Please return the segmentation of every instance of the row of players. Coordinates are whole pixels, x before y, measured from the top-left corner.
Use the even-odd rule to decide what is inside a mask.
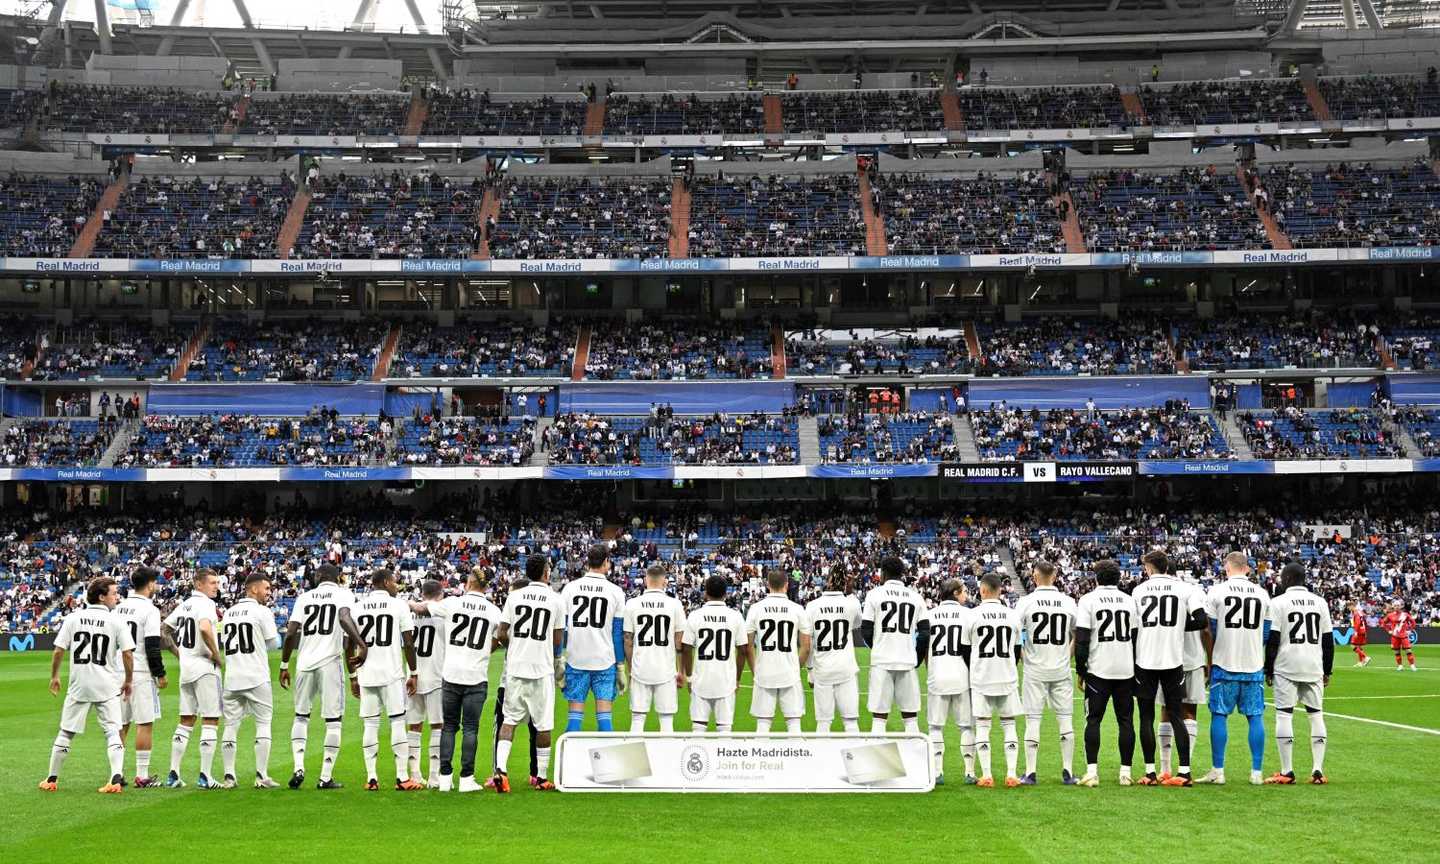
[[[579,730],[589,696],[595,696],[598,729],[611,731],[614,698],[629,688],[633,728],[641,729],[653,708],[662,731],[673,731],[679,688],[688,687],[694,730],[731,731],[739,680],[747,666],[753,671],[752,714],[765,726],[780,713],[789,732],[800,732],[805,703],[800,669],[809,666],[818,725],[859,732],[858,643],[871,646],[868,706],[880,730],[897,710],[907,731],[919,732],[919,665],[927,665],[928,722],[937,773],[943,783],[945,724],[957,725],[967,785],[994,786],[990,748],[995,716],[1003,729],[1007,787],[1037,783],[1040,724],[1046,708],[1057,716],[1064,784],[1099,786],[1100,725],[1109,706],[1119,726],[1120,786],[1223,784],[1228,716],[1237,711],[1248,719],[1253,783],[1293,784],[1293,710],[1300,704],[1310,713],[1314,784],[1325,784],[1323,694],[1333,668],[1333,628],[1326,602],[1305,588],[1306,570],[1293,562],[1281,571],[1283,594],[1273,598],[1251,579],[1248,558],[1237,551],[1224,557],[1226,578],[1208,591],[1174,577],[1166,553],[1154,550],[1142,558],[1147,578],[1126,595],[1116,562],[1100,561],[1093,572],[1099,586],[1076,602],[1056,589],[1057,569],[1044,561],[1033,569],[1036,588],[1013,609],[1001,602],[1003,580],[993,572],[979,579],[980,604],[969,608],[963,582],[947,580],[933,608],[905,582],[905,565],[896,557],[881,561],[882,582],[859,601],[838,583],[804,608],[787,598],[788,574],[778,569],[766,573],[769,592],[743,615],[727,605],[724,579],[706,581],[706,602],[688,615],[666,590],[667,571],[658,565],[645,572],[646,592],[628,601],[610,577],[608,549],[590,549],[584,575],[552,591],[548,559],[536,556],[500,610],[484,595],[485,573],[473,572],[463,594],[445,597],[439,582],[426,581],[418,601],[405,601],[392,571],[375,571],[370,592],[357,601],[332,564],[319,568],[316,587],[300,596],[282,639],[269,606],[269,578],[255,573],[221,625],[214,601],[219,579],[207,570],[196,575],[193,592],[163,622],[151,599],[157,585],[154,570],[137,570],[125,601],[108,577],[89,583],[86,607],[66,617],[57,636],[49,688],[58,696],[61,659],[70,654],[69,686],[44,788],[52,792],[73,739],[94,711],[108,740],[111,777],[101,793],[123,789],[124,736],[136,726],[136,787],[159,785],[149,773],[150,737],[166,682],[162,644],[180,657],[180,712],[165,786],[182,787],[180,770],[193,729],[201,723],[199,787],[234,788],[238,728],[247,714],[256,720],[256,788],[276,788],[268,773],[272,711],[269,650],[282,650],[281,686],[294,689],[291,789],[303,785],[310,714],[317,702],[326,727],[319,789],[334,789],[347,685],[359,697],[368,790],[376,790],[380,724],[388,717],[398,790],[454,788],[456,736],[461,736],[458,790],[509,792],[509,754],[516,726],[528,723],[535,752],[529,784],[544,791],[555,788],[547,778],[557,684],[569,703],[567,730]],[[485,703],[491,652],[505,648],[494,773],[483,785],[474,775],[479,719]],[[1210,708],[1213,769],[1192,781],[1189,753],[1200,702]],[[1085,694],[1085,775],[1073,774],[1072,661]],[[1263,779],[1265,679],[1273,684],[1280,772]],[[1136,703],[1146,771],[1132,781]],[[420,732],[429,723],[429,784],[419,773]],[[1024,714],[1027,771],[1019,776],[1016,720]],[[213,780],[213,759],[223,715],[223,780]],[[1156,765],[1156,702],[1163,706],[1160,769]]]

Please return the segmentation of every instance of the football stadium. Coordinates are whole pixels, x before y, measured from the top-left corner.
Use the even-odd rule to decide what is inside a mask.
[[[1420,0],[518,0],[10,0],[0,3],[0,801],[6,860],[171,860],[184,855],[382,862],[459,854],[583,861],[696,854],[729,835],[744,860],[788,861],[897,854],[929,860],[1105,861],[1194,856],[1301,862],[1423,860],[1440,794],[1440,67],[1440,10]]]

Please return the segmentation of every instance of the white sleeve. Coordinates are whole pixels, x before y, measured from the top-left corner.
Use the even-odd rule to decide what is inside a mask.
[[[801,614],[797,615],[798,621],[799,631],[801,635],[810,635],[813,633],[811,623],[801,609]]]
[[[751,605],[747,613],[745,621],[745,628],[748,633],[754,633],[758,626],[758,610],[759,604],[758,602]]]
[[[398,613],[398,618],[397,625],[401,633],[406,633],[413,632],[415,628],[414,618],[407,604],[403,601],[398,601],[395,603]]]
[[[1086,602],[1086,598],[1082,598],[1077,604],[1075,619],[1075,627],[1079,629],[1083,628],[1088,629],[1092,627],[1090,605]]]
[[[116,616],[112,615],[109,623],[109,627],[120,651],[134,651],[136,646],[127,625]]]
[[[55,641],[55,646],[62,649],[69,649],[71,645],[71,635],[73,620],[72,616],[68,615],[62,621],[61,625],[57,633]]]
[[[622,628],[624,633],[632,633],[635,628],[636,604],[632,601],[625,603],[622,615],[623,623]]]

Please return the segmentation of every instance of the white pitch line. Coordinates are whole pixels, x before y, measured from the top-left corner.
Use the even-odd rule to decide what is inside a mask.
[[[1440,729],[1435,729],[1402,724],[1349,715],[1335,713],[1326,711],[1325,716],[1355,721],[1408,731],[1431,735],[1440,736]]]
[[[1332,696],[1328,695],[1324,698],[1326,702],[1339,700],[1384,700],[1407,699],[1427,699],[1440,698],[1440,694],[1403,694],[1399,695],[1359,696],[1356,695],[1344,696]]]

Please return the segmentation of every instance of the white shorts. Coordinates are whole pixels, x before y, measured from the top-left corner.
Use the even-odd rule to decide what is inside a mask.
[[[503,715],[505,724],[519,726],[528,722],[533,724],[537,732],[551,731],[554,727],[556,681],[553,677],[529,678],[518,678],[506,676],[504,683],[504,698]],[[632,685],[632,690],[637,690],[641,685]]]
[[[774,717],[777,705],[787,720],[802,718],[805,712],[805,701],[803,691],[799,684],[786,687],[774,688],[757,686],[753,688],[751,704],[751,715],[757,719],[768,720]]]
[[[346,678],[342,661],[337,658],[332,662],[312,670],[297,672],[294,685],[294,707],[296,715],[309,716],[316,697],[320,697],[322,717],[328,721],[342,719],[346,700]]]
[[[1056,716],[1068,716],[1074,714],[1074,682],[1068,675],[1062,679],[1051,681],[1038,680],[1027,674],[1022,683],[1022,703],[1025,714],[1031,716],[1041,716],[1047,706]]]
[[[1273,702],[1276,709],[1292,710],[1299,704],[1311,711],[1323,711],[1323,683],[1318,681],[1304,682],[1292,680],[1276,674],[1273,686]]]
[[[672,678],[665,682],[658,684],[647,684],[631,680],[629,694],[629,703],[632,713],[648,713],[652,706],[658,714],[675,714],[678,710],[678,697],[676,681]]]
[[[222,689],[221,678],[217,671],[203,675],[188,683],[182,682],[180,686],[179,716],[197,716],[203,719],[220,719],[222,712]]]
[[[123,726],[152,724],[162,716],[161,703],[157,685],[152,677],[133,681],[131,694],[128,699],[122,699],[122,715],[121,722]]]
[[[1207,703],[1207,682],[1204,667],[1183,671],[1183,704],[1190,705],[1202,705]],[[1164,706],[1163,687],[1157,686],[1155,701],[1158,706]]]
[[[900,670],[871,669],[869,683],[868,706],[871,713],[888,714],[894,706],[903,713],[918,713],[920,706],[920,693],[917,674],[914,669]]]
[[[407,713],[408,708],[404,680],[396,680],[384,685],[360,687],[360,718],[371,718],[383,715],[392,718],[399,718]]]
[[[247,714],[255,719],[258,737],[267,737],[273,716],[273,698],[271,684],[267,681],[252,688],[236,691],[226,690],[223,695],[223,707],[224,721],[227,728],[239,725]],[[266,732],[265,736],[259,734],[262,730]]]
[[[73,735],[79,735],[85,731],[88,714],[94,709],[103,732],[107,732],[112,729],[118,731],[121,724],[122,700],[118,694],[110,699],[96,702],[78,701],[67,695],[63,704],[60,729]]]
[[[989,696],[972,689],[971,693],[972,709],[973,715],[977,722],[981,719],[989,720],[992,716],[996,714],[1005,719],[1013,718],[1022,713],[1017,691],[1013,690],[1003,695]]]
[[[443,721],[442,698],[442,688],[437,688],[427,693],[418,693],[410,695],[408,699],[407,714],[406,720],[409,725],[419,725],[427,722],[432,728],[439,727]]]
[[[927,718],[929,727],[942,727],[949,721],[953,721],[957,727],[964,729],[973,726],[973,717],[970,691],[950,695],[930,693],[928,697]]]
[[[735,694],[714,698],[709,698],[697,696],[692,693],[690,699],[690,717],[693,724],[699,724],[701,728],[695,731],[704,731],[712,716],[717,726],[733,726],[735,707]]]
[[[815,706],[815,713],[818,728],[828,728],[832,719],[837,715],[843,720],[853,720],[859,718],[859,698],[858,677],[851,677],[848,681],[837,683],[812,682]]]

